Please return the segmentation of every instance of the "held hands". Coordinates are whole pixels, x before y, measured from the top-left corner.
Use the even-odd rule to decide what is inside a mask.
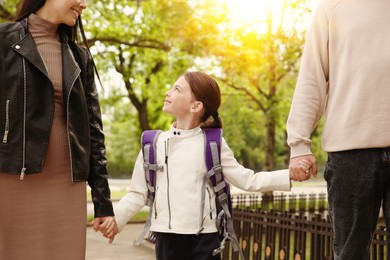
[[[306,155],[302,156],[296,157],[290,159],[289,167],[290,173],[290,179],[296,181],[304,181],[310,179],[310,174],[314,176],[314,177],[317,176],[317,166],[315,157],[312,155]]]
[[[101,217],[95,218],[92,222],[95,232],[100,231],[103,235],[105,237],[109,239],[109,243],[111,244],[114,240],[115,236],[118,232],[118,227],[115,218],[112,216],[107,216],[105,217]]]

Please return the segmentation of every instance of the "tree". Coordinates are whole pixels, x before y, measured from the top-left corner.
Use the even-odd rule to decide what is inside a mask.
[[[19,1],[20,0],[0,0],[0,23],[3,22],[12,20],[15,18],[16,6],[18,5]]]
[[[265,161],[264,168],[270,170],[275,169],[277,157],[287,158],[288,152],[286,145],[280,146],[278,151],[277,138],[282,138],[281,142],[285,143],[285,130],[284,126],[288,111],[285,105],[290,99],[294,86],[304,42],[305,29],[299,30],[295,28],[288,28],[283,20],[276,24],[270,13],[265,23],[267,29],[263,34],[240,27],[230,30],[229,25],[225,25],[226,29],[216,48],[209,51],[217,59],[222,72],[219,78],[222,83],[230,89],[229,93],[241,93],[243,99],[242,103],[247,105],[246,110],[250,107],[249,114],[259,116],[259,124],[255,131],[260,134],[263,124],[265,131],[264,135]],[[282,13],[290,15],[294,14],[301,18],[301,12],[297,12],[296,8],[297,4],[301,4],[305,1],[298,0],[291,4],[286,3]],[[238,136],[251,136],[248,129],[241,128],[245,133]],[[253,139],[253,135],[250,139],[246,139],[246,145],[250,144]],[[262,111],[263,120],[255,111]]]

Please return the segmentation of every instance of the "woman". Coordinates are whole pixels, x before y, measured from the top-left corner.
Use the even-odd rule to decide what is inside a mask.
[[[0,148],[0,259],[35,259],[46,260],[59,259],[74,260],[85,259],[86,235],[86,180],[90,186],[95,209],[94,229],[99,229],[99,223],[108,226],[114,223],[113,212],[107,179],[105,149],[100,110],[94,79],[94,70],[93,61],[88,50],[75,43],[76,28],[81,22],[80,15],[86,7],[86,0],[23,0],[16,21],[0,25],[0,128],[2,132]]]
[[[213,251],[220,246],[217,230],[216,217],[215,193],[210,183],[205,182],[206,164],[204,159],[205,141],[202,128],[222,128],[222,123],[218,111],[221,101],[220,90],[216,81],[207,74],[200,72],[187,72],[176,81],[171,89],[166,93],[163,111],[174,116],[176,120],[168,130],[160,134],[156,142],[156,159],[160,169],[156,174],[155,195],[153,206],[150,230],[154,232],[156,239],[156,259],[160,260],[181,259],[202,259],[213,260],[220,259],[220,255],[213,255]],[[276,190],[290,190],[290,179],[295,180],[288,170],[255,173],[253,170],[245,168],[237,162],[226,141],[222,137],[221,148],[221,161],[224,177],[226,181],[243,190],[257,192]],[[143,166],[144,162],[142,153],[140,153],[135,164],[132,181],[128,194],[122,198],[115,208],[115,213],[120,231],[124,228],[126,223],[141,209],[145,206],[148,196],[148,189]],[[117,232],[107,228],[105,235],[109,238],[114,236]],[[307,170],[311,166],[305,163],[301,167]]]

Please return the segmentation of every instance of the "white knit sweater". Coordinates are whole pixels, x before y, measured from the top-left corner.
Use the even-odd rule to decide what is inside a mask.
[[[325,113],[325,123],[322,139],[323,149],[328,152],[365,148],[390,147],[390,16],[390,0],[323,0],[318,7],[314,16],[312,25],[308,32],[295,92],[287,124],[288,142],[291,148],[291,157],[310,154],[310,134]]]

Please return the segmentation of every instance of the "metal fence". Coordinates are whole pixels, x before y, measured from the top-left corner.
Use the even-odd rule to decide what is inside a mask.
[[[320,260],[333,259],[332,250],[332,228],[327,213],[326,194],[311,194],[289,195],[263,196],[256,194],[241,194],[232,196],[233,202],[233,223],[236,233],[241,245],[245,258],[250,260],[261,259],[289,259],[298,260],[303,259]],[[383,226],[378,226],[371,247],[371,260],[383,260],[386,256],[386,233]],[[239,259],[239,254],[233,251],[229,243],[223,252],[222,260],[233,259]]]

